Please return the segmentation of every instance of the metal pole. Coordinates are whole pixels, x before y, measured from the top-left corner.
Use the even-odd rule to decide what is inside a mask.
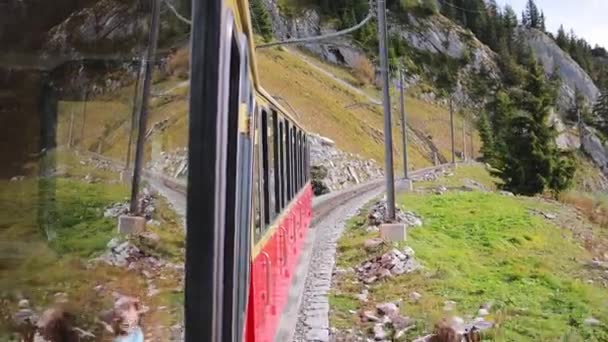
[[[388,59],[387,47],[388,43],[387,37],[386,14],[386,7],[385,0],[378,0],[377,3],[378,12],[379,46],[380,66],[381,70],[383,94],[384,120],[385,156],[385,176],[387,195],[387,214],[389,220],[395,220],[395,202],[394,185],[392,143],[391,107],[389,90]]]
[[[399,71],[400,83],[399,81],[400,95],[400,111],[401,115],[402,135],[403,156],[404,174],[404,178],[409,180],[408,167],[408,157],[407,134],[407,124],[405,110],[404,82],[404,78],[402,68]]]
[[[143,162],[144,144],[147,127],[148,103],[150,92],[155,54],[159,31],[160,9],[160,0],[152,0],[152,7],[150,27],[150,34],[148,44],[147,55],[145,61],[145,72],[143,82],[143,93],[141,98],[138,129],[137,134],[137,140],[131,193],[130,210],[130,214],[139,214],[138,202],[139,188],[141,181],[141,174]]]
[[[455,142],[454,123],[452,98],[450,97],[449,101],[450,121],[451,141],[452,159],[452,163],[455,167],[456,163],[455,146]]]
[[[463,118],[462,130],[463,140],[463,162],[466,162],[467,160],[467,156],[466,137],[466,120],[467,119]]]

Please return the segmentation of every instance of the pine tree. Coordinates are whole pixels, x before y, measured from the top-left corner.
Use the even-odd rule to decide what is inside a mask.
[[[479,117],[478,122],[478,127],[479,133],[482,143],[480,150],[483,156],[483,160],[491,164],[495,164],[495,154],[494,135],[492,131],[492,128],[488,119],[488,113],[482,112]]]
[[[542,10],[539,19],[539,25],[538,29],[542,31],[542,32],[546,32],[545,17],[544,13]]]
[[[526,22],[524,26],[528,27],[529,28],[540,28],[540,14],[538,8],[535,3],[534,0],[528,0],[524,14],[524,15]]]
[[[255,32],[259,34],[263,37],[265,41],[271,41],[273,34],[272,25],[270,17],[267,11],[262,4],[261,0],[252,0],[250,3],[250,7],[252,19],[253,28]]]
[[[543,192],[547,188],[557,193],[567,188],[571,183],[575,168],[569,156],[560,152],[555,144],[555,130],[546,124],[550,107],[555,104],[551,96],[551,89],[545,77],[543,68],[535,60],[533,55],[526,66],[528,71],[523,85],[521,89],[511,93],[512,97],[516,99],[516,103],[512,104],[503,100],[502,105],[507,107],[508,111],[512,113],[514,106],[522,110],[502,120],[506,121],[492,123],[499,133],[494,136],[494,146],[501,146],[494,148],[496,155],[495,167],[499,170],[496,174],[502,179],[505,188],[520,194],[531,195]]]
[[[566,48],[568,44],[568,38],[564,29],[563,25],[560,25],[560,26],[557,33],[556,42],[560,48],[564,49],[562,50],[566,49]]]
[[[597,121],[596,126],[601,130],[604,135],[608,135],[608,89],[604,89],[594,105],[593,109],[593,113]]]

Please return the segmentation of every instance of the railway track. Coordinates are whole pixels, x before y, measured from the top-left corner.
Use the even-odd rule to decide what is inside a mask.
[[[343,190],[339,192],[327,194],[313,199],[313,218],[309,232],[303,247],[301,256],[295,271],[289,295],[288,303],[282,314],[279,331],[275,337],[275,342],[298,341],[323,341],[327,340],[329,332],[327,295],[330,287],[336,243],[347,220],[358,211],[361,206],[383,193],[385,184],[383,179],[378,179]],[[410,173],[411,179],[419,179],[427,173],[448,168],[450,164],[444,164],[415,171]],[[313,318],[306,316],[305,312],[312,306],[310,310],[316,314],[325,309],[324,317]],[[310,294],[310,291],[324,291],[325,300],[311,297],[317,293]],[[305,324],[311,324],[310,320],[320,322],[320,329],[311,329]],[[397,189],[404,189],[405,183],[401,181],[396,181]]]

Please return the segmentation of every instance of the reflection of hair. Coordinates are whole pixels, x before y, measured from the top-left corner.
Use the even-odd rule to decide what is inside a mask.
[[[62,309],[53,308],[51,309],[47,309],[42,315],[37,324],[38,331],[42,337],[50,342],[77,342],[78,338],[77,333],[72,328],[73,316]]]
[[[131,297],[121,297],[115,302],[113,316],[113,328],[116,335],[126,335],[130,329],[139,325],[140,315],[142,311],[139,299]]]

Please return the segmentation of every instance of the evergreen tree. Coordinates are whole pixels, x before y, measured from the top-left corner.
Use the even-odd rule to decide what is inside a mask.
[[[491,164],[495,164],[495,154],[494,135],[492,131],[492,128],[488,119],[488,115],[486,112],[482,112],[479,117],[478,122],[478,129],[479,133],[482,143],[480,150],[483,156],[483,160]]]
[[[529,28],[534,28],[539,29],[540,27],[540,14],[538,8],[535,3],[534,0],[528,0],[524,14],[525,20],[525,24],[523,25]]]
[[[568,38],[564,29],[563,25],[560,25],[560,26],[557,33],[556,42],[560,48],[561,48],[564,50],[567,48],[568,44]]]
[[[555,143],[555,129],[547,125],[547,119],[554,100],[551,95],[551,87],[545,77],[543,68],[535,60],[534,55],[529,60],[527,65],[528,71],[521,89],[510,93],[510,98],[516,98],[514,103],[510,102],[503,93],[495,102],[494,137],[493,145],[494,165],[499,170],[495,174],[502,179],[505,188],[520,194],[531,195],[539,193],[549,189],[557,193],[567,188],[571,182],[575,168],[573,163],[569,156],[560,152]],[[515,108],[521,109],[516,113]]]
[[[580,114],[580,119],[584,122],[588,122],[591,118],[591,110],[583,93],[582,93],[577,86],[575,89],[575,98],[572,107],[568,110],[567,115],[567,119],[575,123],[578,123]]]
[[[608,89],[604,89],[594,105],[593,109],[593,113],[595,116],[596,123],[595,124],[596,127],[601,130],[604,135],[608,135]]]
[[[272,25],[270,17],[267,11],[262,4],[261,0],[251,0],[250,3],[250,7],[252,19],[253,28],[255,32],[263,37],[265,41],[271,41],[273,34]]]
[[[538,29],[542,31],[542,32],[546,32],[545,18],[544,13],[542,10],[539,19],[539,25]]]

